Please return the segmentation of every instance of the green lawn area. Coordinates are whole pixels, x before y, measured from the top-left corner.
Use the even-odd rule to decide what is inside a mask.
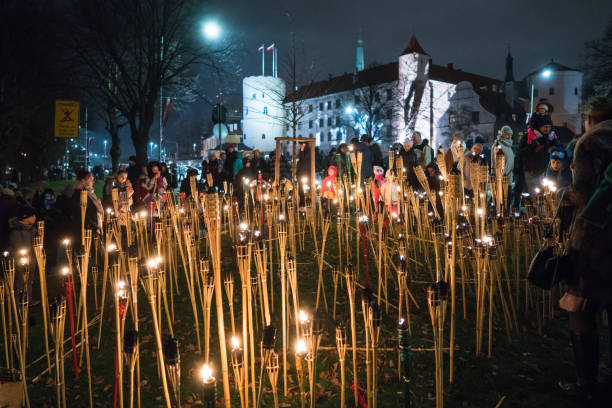
[[[454,383],[448,384],[448,353],[444,353],[445,407],[494,407],[505,397],[501,407],[573,407],[557,390],[556,381],[573,378],[573,364],[565,314],[557,309],[556,319],[543,322],[542,335],[538,334],[534,308],[526,313],[521,305],[518,309],[520,331],[507,339],[499,305],[495,309],[492,358],[476,356],[474,350],[474,299],[468,287],[467,318],[463,318],[461,300],[457,302],[455,368]],[[426,350],[433,345],[431,320],[427,309],[426,288],[431,279],[429,271],[424,268],[411,268],[412,280],[409,286],[420,308],[411,307],[412,334],[409,339],[413,348],[426,351],[412,351],[411,399],[414,407],[434,407],[434,353]],[[180,342],[181,364],[181,400],[184,407],[201,406],[201,388],[198,373],[205,358],[197,349],[192,309],[185,285],[183,272],[179,271],[180,293],[174,295],[174,331]],[[335,327],[338,322],[350,322],[346,291],[343,283],[338,290],[338,314],[335,322],[331,315],[333,287],[330,269],[325,269],[325,289],[330,308],[322,313],[326,316],[321,346],[333,348],[318,353],[317,407],[338,407],[340,397],[338,356],[335,347]],[[100,349],[96,349],[98,324],[90,328],[95,406],[112,406],[115,339],[113,306],[107,296]],[[379,383],[378,408],[401,406],[402,384],[398,381],[397,362],[397,311],[390,307],[388,314],[383,306],[382,330],[379,347],[392,349],[378,352],[377,362]],[[155,345],[151,323],[151,311],[141,289],[139,303],[140,323],[142,407],[163,407],[163,396],[156,366]],[[304,309],[314,311],[317,277],[317,268],[311,240],[307,237],[304,250],[298,252],[298,269],[300,302]],[[66,358],[67,399],[70,407],[88,406],[87,376],[83,373],[77,382],[73,377],[71,356]],[[45,374],[40,381],[29,386],[32,407],[55,406],[53,378]],[[282,366],[279,373],[278,388],[281,407],[299,407],[293,346],[288,354],[289,394],[283,398]],[[234,300],[237,326],[241,326],[240,287],[234,251],[228,237],[224,237],[222,263],[223,270],[233,271],[236,277]],[[215,307],[213,299],[211,326],[211,361],[218,379],[217,396],[223,397]],[[282,363],[280,280],[276,268],[273,323],[277,327],[276,350]],[[45,354],[41,340],[40,323],[32,328],[28,361]],[[333,266],[338,262],[337,235],[333,224],[327,240],[326,261]],[[264,374],[262,407],[273,406],[271,390],[268,379]],[[358,347],[363,347],[363,318],[359,302],[356,315]],[[59,278],[49,271],[48,280],[50,296],[59,292]],[[358,353],[359,382],[363,385],[365,378],[365,353]],[[46,368],[43,360],[28,367],[28,379]],[[347,387],[352,380],[352,357],[348,350],[346,364]],[[90,317],[96,313],[92,284],[88,294]],[[224,292],[225,327],[230,328],[229,304]],[[443,342],[448,345],[450,309],[448,310]],[[237,392],[232,385],[232,407],[240,406]],[[390,300],[397,305],[395,285],[390,283]],[[167,325],[162,307],[162,329],[164,335],[168,335]],[[259,322],[254,341],[260,342],[262,329]],[[346,389],[347,406],[352,406],[352,393]],[[35,306],[30,313],[40,316],[40,306]],[[370,274],[376,275],[376,266],[370,263]],[[294,345],[295,337],[292,329],[289,344]],[[363,263],[358,281],[363,282]],[[99,299],[102,286],[98,281],[97,288]],[[200,309],[200,329],[202,333],[202,313]],[[607,352],[606,342],[602,341],[602,348]],[[289,320],[290,330],[295,324]],[[230,381],[233,376],[230,365]],[[607,354],[601,360],[607,361]]]

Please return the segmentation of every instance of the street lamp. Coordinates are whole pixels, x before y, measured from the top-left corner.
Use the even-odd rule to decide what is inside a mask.
[[[345,109],[345,113],[350,115],[351,114],[354,112],[354,108],[351,106],[347,106]]]
[[[153,148],[154,144],[151,140],[151,142],[149,142],[150,152],[150,156],[153,156]]]
[[[529,118],[531,118],[533,114],[534,94],[534,89],[535,81],[536,80],[532,79],[531,86],[531,94],[530,111]],[[553,70],[549,68],[544,68],[539,74],[542,78],[547,79],[551,78],[553,74]]]
[[[204,22],[202,29],[202,31],[205,37],[210,40],[214,40],[218,38],[219,37],[221,33],[221,29],[219,25],[214,21],[209,21],[205,23]]]
[[[197,144],[195,143],[193,143],[193,145],[194,157],[196,154],[196,148]]]
[[[105,140],[103,141],[104,145],[104,157],[107,157],[107,149],[106,151],[107,143],[109,141]]]

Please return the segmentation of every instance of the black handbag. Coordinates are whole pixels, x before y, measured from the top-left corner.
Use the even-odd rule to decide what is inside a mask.
[[[528,272],[528,281],[532,284],[546,290],[550,290],[555,284],[559,282],[558,267],[559,262],[554,253],[554,246],[549,246],[539,250],[531,261]]]

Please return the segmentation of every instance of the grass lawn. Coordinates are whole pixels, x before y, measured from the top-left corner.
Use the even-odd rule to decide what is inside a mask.
[[[463,319],[461,299],[457,302],[455,368],[454,383],[448,384],[448,353],[444,355],[445,405],[449,407],[494,407],[505,397],[501,407],[573,407],[557,390],[556,381],[573,377],[573,364],[565,314],[559,310],[555,320],[546,321],[539,336],[533,309],[525,315],[523,307],[518,308],[520,330],[508,339],[498,304],[494,319],[493,353],[491,358],[476,356],[474,350],[474,297],[468,294],[467,319]],[[174,331],[180,342],[181,364],[181,401],[183,407],[202,406],[199,372],[205,358],[197,348],[193,315],[182,271],[179,271],[180,294],[174,294]],[[330,310],[322,309],[326,317],[321,346],[330,346],[333,350],[321,350],[318,355],[317,407],[339,407],[340,392],[338,355],[335,349],[335,328],[338,321],[349,322],[346,291],[343,283],[338,290],[338,315],[335,322],[331,315],[333,287],[330,269],[324,269],[326,295]],[[98,323],[90,328],[94,400],[94,406],[112,407],[115,339],[113,306],[107,296],[101,342],[97,349]],[[139,298],[141,361],[141,407],[156,407],[164,405],[161,382],[157,375],[155,344],[151,323],[151,311],[141,289]],[[431,322],[427,308],[426,287],[431,280],[430,273],[426,268],[413,268],[410,288],[420,308],[411,305],[412,334],[410,339],[413,349],[429,348],[433,346]],[[413,351],[411,393],[413,407],[434,407],[434,353],[430,351]],[[397,351],[379,351],[377,361],[379,385],[377,406],[382,408],[402,406],[402,385],[398,380]],[[317,277],[317,268],[312,244],[307,234],[306,244],[297,258],[300,301],[304,309],[314,311]],[[68,407],[88,406],[87,377],[83,371],[78,381],[74,379],[71,357],[66,357],[66,372]],[[293,350],[295,335],[291,329],[288,358],[288,397],[283,397],[282,365],[279,373],[279,399],[283,407],[299,407]],[[39,381],[28,387],[32,407],[55,406],[55,390],[52,376],[44,375]],[[240,286],[234,252],[226,236],[223,243],[222,268],[234,272],[236,279],[234,297],[236,325],[241,325]],[[388,314],[383,306],[383,321],[379,347],[395,349],[397,345],[396,329],[397,311],[390,307]],[[218,380],[217,395],[221,398],[223,394],[218,350],[217,321],[213,299],[211,326],[211,360]],[[276,264],[273,323],[277,328],[276,350],[282,363],[280,280]],[[31,331],[28,362],[44,354],[39,322]],[[326,261],[333,266],[338,262],[337,236],[333,224],[327,240]],[[356,303],[358,347],[364,346],[364,330],[360,304]],[[273,406],[270,384],[264,373],[262,407]],[[49,271],[48,281],[50,295],[59,292],[59,278]],[[27,375],[30,379],[47,367],[43,360],[29,366]],[[365,353],[358,353],[359,382],[365,383]],[[346,362],[347,387],[352,380],[352,357],[349,349]],[[229,304],[224,292],[225,328],[230,332]],[[93,284],[89,289],[90,315],[95,315]],[[448,310],[443,341],[448,344],[450,309]],[[238,394],[232,385],[232,407],[240,407]],[[162,307],[162,328],[164,336],[170,334]],[[390,283],[390,300],[397,305],[395,285]],[[255,334],[255,343],[261,340],[261,319],[255,318],[259,325]],[[352,392],[346,389],[347,406],[352,406]],[[41,316],[40,305],[31,308],[31,314]],[[361,263],[359,281],[363,282],[365,265]],[[376,266],[369,264],[370,275],[376,275]],[[199,310],[200,331],[202,334],[202,311]],[[97,289],[99,298],[102,285],[98,282]],[[602,341],[603,348],[607,354],[606,342]],[[124,390],[126,400],[128,395],[127,384]],[[484,334],[485,350],[488,337]],[[230,365],[230,380],[234,377]],[[290,330],[295,324],[289,321]],[[609,361],[605,355],[601,361]]]

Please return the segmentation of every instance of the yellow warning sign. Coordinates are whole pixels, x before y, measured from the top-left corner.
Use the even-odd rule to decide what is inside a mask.
[[[58,138],[79,138],[79,118],[80,104],[78,101],[60,100],[56,100],[55,109],[54,134]]]

